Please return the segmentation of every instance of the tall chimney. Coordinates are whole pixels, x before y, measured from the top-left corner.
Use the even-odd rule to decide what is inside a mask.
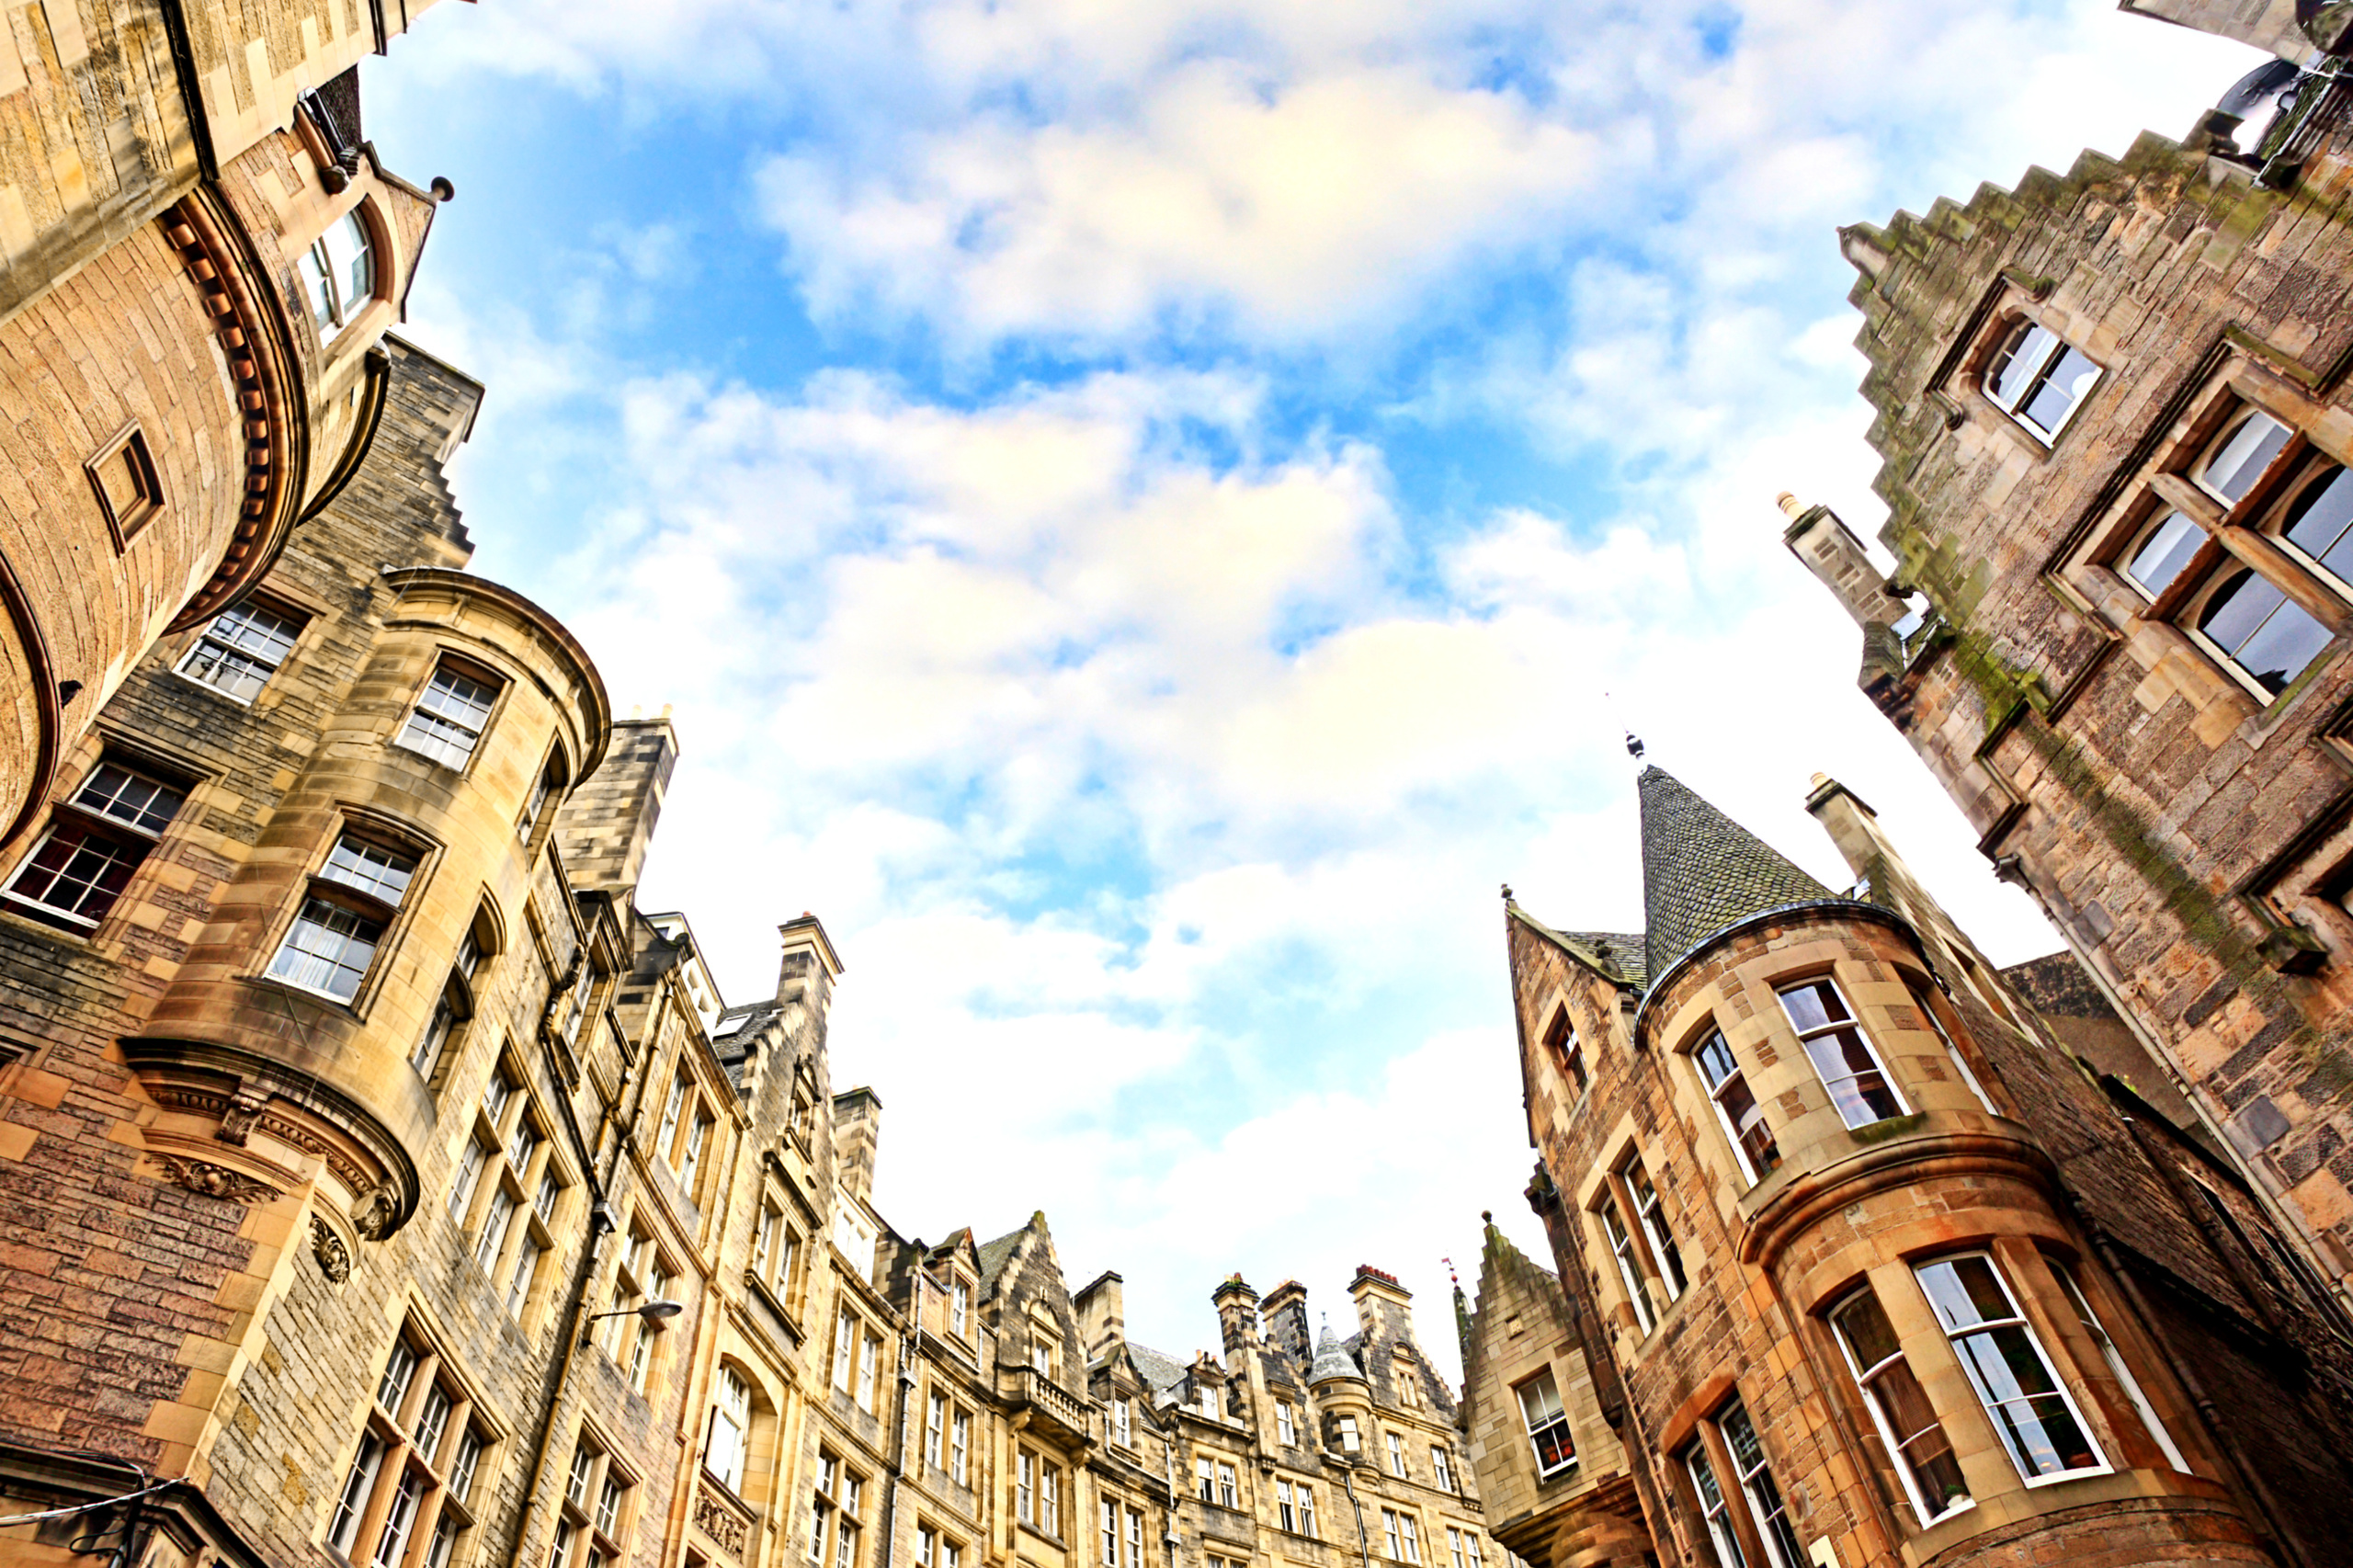
[[[840,1185],[859,1200],[870,1203],[882,1104],[871,1087],[859,1086],[833,1096],[834,1144],[836,1159],[836,1177]]]
[[[555,831],[564,866],[574,886],[583,891],[612,893],[618,902],[626,903],[636,887],[661,812],[667,786],[680,751],[666,710],[660,718],[616,721],[604,757],[595,772],[571,790],[559,812]]]
[[[1395,1276],[1362,1264],[1348,1290],[1356,1303],[1359,1324],[1366,1346],[1381,1337],[1412,1341],[1414,1336],[1409,1291],[1401,1286]]]
[[[1255,1349],[1259,1339],[1258,1295],[1237,1272],[1215,1289],[1211,1297],[1220,1319],[1223,1349],[1228,1366],[1240,1368],[1239,1353],[1245,1348]]]
[[[1829,588],[1859,625],[1876,623],[1893,626],[1906,617],[1910,608],[1887,591],[1883,577],[1871,562],[1862,542],[1828,506],[1802,505],[1794,495],[1785,493],[1778,498],[1782,511],[1792,519],[1783,534],[1785,545]]]

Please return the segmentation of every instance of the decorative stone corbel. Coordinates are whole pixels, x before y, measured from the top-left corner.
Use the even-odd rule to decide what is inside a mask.
[[[157,1153],[155,1157],[164,1165],[177,1184],[199,1194],[249,1205],[279,1197],[278,1189],[259,1178],[228,1166],[168,1153]]]
[[[341,1285],[348,1278],[352,1266],[350,1254],[343,1240],[324,1220],[314,1215],[313,1219],[313,1254],[323,1275],[333,1284]]]

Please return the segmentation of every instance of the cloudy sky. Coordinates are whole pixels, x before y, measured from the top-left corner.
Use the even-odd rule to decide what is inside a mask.
[[[1994,883],[1961,823],[1853,685],[1858,634],[1779,546],[1779,490],[1830,502],[1866,534],[1880,523],[1836,227],[2188,125],[2254,57],[2086,0],[490,0],[438,6],[366,77],[368,131],[392,168],[453,179],[404,330],[490,386],[457,480],[483,573],[537,597],[582,634],[622,710],[672,704],[685,750],[644,897],[688,912],[732,1001],[772,987],[776,925],[814,909],[849,965],[833,1020],[836,1084],[872,1082],[886,1105],[879,1199],[902,1233],[1000,1232],[1044,1208],[1074,1282],[1117,1267],[1136,1336],[1178,1353],[1215,1342],[1208,1290],[1236,1269],[1263,1290],[1295,1274],[1341,1322],[1355,1265],[1385,1266],[1421,1294],[1427,1338],[1450,1364],[1442,1256],[1473,1261],[1483,1207],[1534,1251],[1497,884],[1564,926],[1641,924],[1628,725],[1659,761],[1832,883],[1843,869],[1799,803],[1817,768],[1862,792],[1997,959],[2058,946],[2025,903]]]

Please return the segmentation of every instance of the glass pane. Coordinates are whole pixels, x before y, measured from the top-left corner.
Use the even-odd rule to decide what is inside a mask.
[[[2228,653],[2235,656],[2243,645],[2256,633],[2271,612],[2285,601],[2282,593],[2266,580],[2247,571],[2216,592],[2200,619],[2199,627]]]
[[[337,312],[330,275],[332,268],[325,244],[323,240],[303,253],[298,262],[298,268],[313,312],[314,321],[323,339],[332,337],[337,328]]]
[[[1891,1324],[1874,1293],[1866,1290],[1849,1301],[1834,1314],[1834,1322],[1859,1371],[1866,1373],[1900,1351],[1900,1344]]]
[[[67,823],[55,827],[18,876],[10,892],[29,902],[96,923],[107,914],[144,857],[144,845],[114,841],[77,824]]]
[[[1694,1058],[1707,1085],[1712,1091],[1736,1071],[1736,1064],[1722,1035],[1716,1033],[1694,1052]]]
[[[374,293],[375,277],[372,250],[367,228],[356,211],[349,214],[331,232],[330,251],[337,264],[336,281],[347,322],[366,305]]]
[[[270,967],[270,975],[347,1002],[355,994],[369,968],[384,926],[348,910],[314,897],[309,899]]]
[[[2179,575],[2209,537],[2186,515],[2177,511],[2168,515],[2147,538],[2126,568],[2126,574],[2153,597],[2162,594]]]
[[[2283,534],[2309,555],[2336,567],[2330,554],[2346,541],[2348,528],[2353,528],[2353,474],[2333,463],[2302,490],[2285,516]]]
[[[321,875],[367,893],[388,904],[398,905],[418,865],[414,858],[347,837],[338,842]]]
[[[111,763],[99,766],[74,796],[75,804],[153,834],[159,834],[184,802],[184,792]]]
[[[2018,400],[2056,343],[2055,336],[2039,325],[2022,323],[2011,345],[1997,358],[1988,380],[1988,391],[2006,408],[2016,407]]]
[[[2236,502],[2247,493],[2284,447],[2290,434],[2286,426],[2264,413],[2253,412],[2229,434],[2195,475],[2201,483],[2228,501]]]
[[[2089,391],[2098,373],[2098,366],[2073,347],[2063,348],[2046,378],[2038,382],[2019,411],[2027,420],[2046,434],[2055,434],[2075,404]]]
[[[2238,652],[2238,661],[2268,691],[2276,694],[2285,689],[2331,642],[2332,632],[2295,604],[2283,602]]]
[[[1834,991],[1826,984],[1818,983],[1780,992],[1785,1008],[1796,1028],[1802,1032],[1823,1028],[1832,1021],[1845,1018],[1847,1015]]]
[[[1994,1274],[1990,1260],[1980,1255],[1929,1263],[1915,1270],[1924,1290],[1948,1332],[1972,1327],[1984,1322],[2006,1320],[2017,1316],[1998,1278]]]

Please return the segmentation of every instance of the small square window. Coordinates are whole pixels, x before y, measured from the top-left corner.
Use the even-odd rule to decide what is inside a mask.
[[[164,508],[162,489],[149,448],[138,425],[129,424],[83,465],[118,552],[123,550]]]

